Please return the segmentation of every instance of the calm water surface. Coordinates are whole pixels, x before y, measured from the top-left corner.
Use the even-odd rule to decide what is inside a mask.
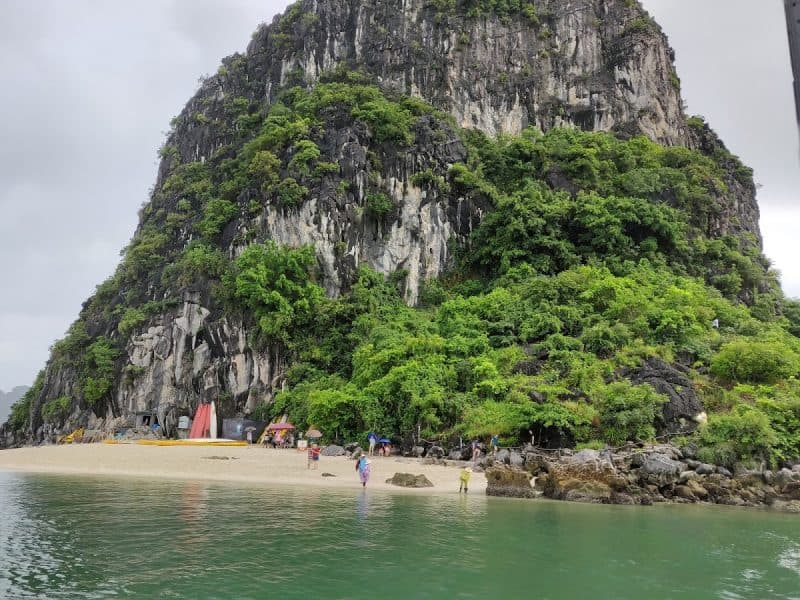
[[[222,599],[299,598],[554,598],[640,599],[645,598],[800,598],[800,516],[720,508],[591,506],[549,502],[488,499],[480,495],[424,497],[373,492],[275,488],[11,474],[0,472],[0,598],[218,598]]]

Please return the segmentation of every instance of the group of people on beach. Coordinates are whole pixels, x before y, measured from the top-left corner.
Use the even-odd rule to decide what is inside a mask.
[[[368,456],[373,457],[376,452],[376,447],[379,443],[381,445],[377,449],[377,454],[380,456],[390,456],[392,451],[392,445],[389,438],[381,438],[374,432],[369,432],[367,438],[369,446],[368,449]]]
[[[379,455],[389,455],[391,448],[391,444],[380,439],[374,432],[370,432],[367,437],[369,446],[367,453],[360,451],[355,455],[355,470],[364,489],[369,481],[371,470],[371,462],[369,458],[375,456],[377,444],[381,441],[382,445],[378,451]],[[321,449],[317,443],[312,443],[307,449],[307,468],[317,470],[321,453]],[[473,469],[469,466],[465,466],[459,474],[459,492],[467,493]],[[482,445],[477,438],[471,442],[471,457],[473,465],[477,464],[482,451]],[[489,443],[491,454],[495,455],[499,448],[499,435],[493,434]]]
[[[361,485],[365,488],[369,480],[371,469],[370,467],[371,463],[366,454],[360,453],[355,457],[355,469],[358,474]],[[317,470],[321,453],[321,449],[317,443],[312,443],[309,447],[307,453],[307,469]]]
[[[279,448],[294,448],[295,440],[294,434],[290,431],[278,431],[274,433],[267,433],[263,436],[262,445],[266,447]]]

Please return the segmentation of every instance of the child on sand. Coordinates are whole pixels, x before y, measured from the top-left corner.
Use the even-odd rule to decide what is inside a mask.
[[[311,468],[315,471],[318,467],[318,463],[321,451],[318,444],[314,443],[308,448],[308,461],[307,468]]]
[[[472,469],[469,467],[465,467],[461,472],[459,476],[460,484],[459,492],[460,494],[463,488],[464,493],[468,493],[468,485],[471,475]]]

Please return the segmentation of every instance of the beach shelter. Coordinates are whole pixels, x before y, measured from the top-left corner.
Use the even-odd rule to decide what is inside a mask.
[[[292,430],[296,429],[293,424],[286,422],[288,423],[272,423],[266,427],[268,431],[283,431]]]
[[[287,430],[294,430],[295,426],[288,421],[288,415],[283,415],[279,421],[271,422],[263,431],[258,441],[261,445],[267,435],[273,433],[280,433],[281,437]]]

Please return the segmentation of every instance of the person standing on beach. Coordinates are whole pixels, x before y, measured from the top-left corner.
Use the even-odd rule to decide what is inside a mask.
[[[472,470],[470,467],[465,467],[461,472],[459,476],[460,483],[459,494],[463,490],[464,494],[468,492],[468,484],[471,476]]]
[[[371,458],[374,454],[374,449],[378,440],[378,435],[373,432],[368,432],[368,439],[369,447],[368,454]]]
[[[492,453],[493,457],[497,453],[499,444],[499,436],[495,433],[491,438],[490,443]]]
[[[361,482],[364,489],[370,477],[370,462],[367,457],[362,455],[359,459],[357,469],[359,474],[359,478]]]
[[[310,468],[314,470],[318,469],[318,463],[321,451],[317,443],[313,443],[308,450],[308,463],[307,468]]]
[[[480,450],[479,443],[477,439],[474,439],[472,443],[472,462],[476,464],[480,456]]]

